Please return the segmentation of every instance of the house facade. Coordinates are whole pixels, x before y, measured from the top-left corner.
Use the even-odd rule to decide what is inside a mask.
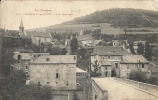
[[[139,69],[143,72],[148,72],[149,70],[149,61],[148,61],[141,55],[125,55],[120,63],[120,77],[125,78],[129,78],[130,72],[133,70],[138,70]]]
[[[76,55],[50,55],[48,56],[41,56],[31,61],[30,62],[29,68],[30,76],[30,84],[38,84],[44,86],[44,85],[48,85],[52,87],[53,89],[58,90],[71,90],[76,89]]]
[[[128,53],[123,47],[119,46],[97,46],[93,51],[93,53],[91,55],[91,70],[94,71],[94,67],[92,67],[96,64],[95,62],[97,61],[97,65],[101,65],[100,61],[101,62],[104,62],[105,64],[107,63],[108,65],[109,66],[110,64],[108,64],[110,62],[111,64],[111,70],[114,69],[115,69],[118,76],[119,76],[119,69],[120,61],[122,60],[122,56],[125,55],[129,54]],[[104,69],[103,67],[100,69]]]
[[[136,54],[137,54],[138,44],[141,43],[142,43],[142,44],[144,47],[145,50],[145,45],[146,41],[134,41],[133,46],[134,49]]]
[[[100,73],[100,77],[111,77],[111,71],[112,67],[111,69],[111,63],[108,61],[101,61],[99,62],[98,73]]]
[[[94,39],[92,35],[93,34],[87,34],[85,35],[79,35],[77,38],[77,40],[83,44],[84,46],[89,45],[93,43]]]
[[[31,35],[32,43],[38,45],[42,43],[51,43],[52,42],[52,38],[50,33],[34,32],[30,32],[32,33],[29,35]]]
[[[32,51],[28,50],[21,50],[19,51],[20,50],[14,52],[14,57],[13,57],[16,61],[13,65],[13,69],[18,70],[23,70],[21,71],[25,72],[26,75],[29,75],[29,64],[31,60],[36,58],[37,57],[47,55],[49,55],[49,53],[33,53]]]

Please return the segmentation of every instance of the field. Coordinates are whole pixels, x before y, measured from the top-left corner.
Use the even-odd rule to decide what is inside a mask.
[[[93,31],[99,29],[101,29],[101,33],[106,34],[111,34],[115,35],[124,34],[125,32],[124,33],[124,28],[115,27],[115,28],[109,24],[107,23],[100,23],[96,24],[75,24],[61,25],[57,25],[46,27],[34,29],[28,30],[26,31],[30,31],[45,32],[49,32],[64,33],[79,33],[82,29],[82,31],[86,30],[90,30]],[[158,28],[144,27],[140,27],[142,28],[126,28],[126,30],[130,31],[128,32],[126,33],[128,34],[154,34],[156,33],[157,35],[158,31]]]

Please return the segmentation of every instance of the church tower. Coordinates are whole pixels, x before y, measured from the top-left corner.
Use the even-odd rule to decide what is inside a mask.
[[[21,22],[19,28],[19,36],[26,36],[26,31],[25,33],[23,23],[21,18]]]

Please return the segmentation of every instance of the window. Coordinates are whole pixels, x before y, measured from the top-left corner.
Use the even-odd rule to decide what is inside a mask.
[[[20,70],[20,66],[18,66],[17,69]]]
[[[58,78],[58,73],[56,73],[56,78]]]
[[[26,75],[28,75],[28,72],[25,72]]]
[[[107,67],[105,67],[105,70],[107,70]]]
[[[40,54],[39,54],[38,57],[42,55]]]
[[[110,56],[108,56],[108,59],[110,59]]]
[[[76,56],[74,56],[74,60],[76,60]]]
[[[47,82],[47,85],[49,85],[49,82]]]
[[[118,63],[115,63],[115,67],[118,68]]]
[[[58,73],[58,69],[56,69],[56,78],[60,77],[59,76]]]
[[[68,82],[69,81],[67,81],[66,85],[69,85]]]
[[[104,57],[103,55],[103,59],[104,61]]]
[[[49,57],[48,59],[47,57],[46,61],[50,61]]]
[[[19,54],[18,56],[18,60],[20,60],[21,59],[21,55]]]
[[[20,63],[19,59],[18,62],[19,63]]]
[[[26,69],[28,69],[28,66],[26,66]]]
[[[144,64],[142,64],[142,68],[144,68]]]
[[[95,99],[97,99],[97,95],[95,93]]]
[[[40,85],[40,82],[38,82],[38,85]]]
[[[109,76],[108,75],[108,72],[105,72],[105,77]]]

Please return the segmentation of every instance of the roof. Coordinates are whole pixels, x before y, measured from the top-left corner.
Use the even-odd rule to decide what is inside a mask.
[[[76,73],[84,72],[87,73],[87,71],[85,71],[79,68],[76,68]]]
[[[29,53],[33,52],[33,51],[29,49],[30,50],[27,50],[23,48],[15,48],[14,52],[27,53]]]
[[[26,32],[28,36],[37,37],[38,37],[51,38],[51,35],[49,33],[37,32],[34,31],[30,32],[28,31]]]
[[[28,53],[24,52],[26,53],[20,53],[21,57],[21,60],[30,60],[39,55],[44,56],[45,55],[49,55],[49,53]]]
[[[148,61],[141,55],[124,55],[123,57],[123,61],[120,63],[149,63],[149,61]]]
[[[30,60],[34,57],[31,55],[30,54],[32,53],[20,53],[21,57],[21,60]]]
[[[111,63],[109,61],[101,60],[99,61],[99,65],[111,65]]]
[[[145,45],[146,41],[134,41],[134,45],[135,44],[141,43]]]
[[[77,38],[78,41],[91,40],[93,40],[94,39],[92,35],[93,34],[87,34],[85,35],[79,35]]]
[[[124,55],[128,53],[124,50],[122,46],[96,46],[92,54],[90,55]]]
[[[101,42],[103,40],[94,40],[91,45],[91,46],[95,46]]]
[[[76,55],[49,55],[47,56],[40,56],[30,62],[31,63],[42,64],[44,64],[53,63],[51,64],[56,63],[76,63],[76,59],[77,59]]]

